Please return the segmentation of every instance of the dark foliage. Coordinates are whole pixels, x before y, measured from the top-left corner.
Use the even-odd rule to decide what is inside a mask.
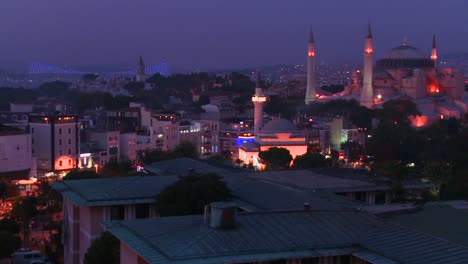
[[[156,198],[156,205],[158,212],[161,216],[171,216],[182,215],[199,214],[203,213],[204,206],[212,202],[221,201],[227,201],[231,200],[231,192],[226,185],[217,174],[209,173],[207,174],[191,174],[181,178],[178,181],[164,189]]]
[[[84,264],[94,264],[98,263],[115,264],[120,264],[120,241],[114,236],[110,233],[106,231],[106,232],[102,233],[100,237],[94,240],[91,245],[88,249],[84,257]]]
[[[273,147],[265,151],[260,151],[259,156],[266,165],[266,169],[271,170],[285,169],[289,167],[292,160],[292,157],[288,149],[283,148]]]

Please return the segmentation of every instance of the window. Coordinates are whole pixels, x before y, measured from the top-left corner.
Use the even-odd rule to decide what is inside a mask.
[[[360,201],[366,201],[366,192],[356,192],[355,195],[355,200]]]
[[[149,204],[139,204],[135,205],[135,217],[138,219],[144,218],[148,218],[149,216]]]
[[[72,163],[71,159],[68,159],[68,165],[71,166],[72,164]]]
[[[59,145],[62,145],[62,141],[63,140],[59,139]]]
[[[32,144],[34,144],[34,138],[32,138]]]
[[[63,152],[62,154],[62,150],[59,150],[59,156],[62,156]]]
[[[59,135],[63,134],[62,133],[62,129],[60,127],[58,130]]]
[[[72,132],[71,128],[68,128],[68,134],[71,134],[71,130]]]
[[[124,220],[125,213],[125,209],[123,205],[115,205],[110,207],[110,220]]]
[[[31,128],[31,133],[34,134],[34,128]]]
[[[71,143],[71,139],[68,139],[68,143],[70,146]]]
[[[68,150],[68,154],[71,155],[72,153],[70,147]]]
[[[63,163],[62,164],[62,160],[59,161],[59,166],[61,167]]]

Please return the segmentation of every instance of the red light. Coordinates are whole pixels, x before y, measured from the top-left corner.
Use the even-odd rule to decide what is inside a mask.
[[[365,51],[365,53],[369,54],[373,52],[373,49],[371,48],[366,48]]]
[[[313,51],[309,51],[308,54],[309,57],[311,57],[315,56],[315,52]]]

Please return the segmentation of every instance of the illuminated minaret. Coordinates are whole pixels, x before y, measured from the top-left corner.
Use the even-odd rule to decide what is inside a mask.
[[[308,104],[312,103],[316,100],[315,79],[315,44],[314,40],[313,33],[314,32],[310,31],[309,41],[308,45],[307,68],[307,85],[305,99],[305,103]]]
[[[434,67],[436,66],[437,58],[436,40],[436,38],[435,33],[433,36],[432,47],[431,55],[431,59],[434,63]]]
[[[373,66],[373,52],[372,35],[370,21],[368,27],[368,31],[366,36],[364,54],[364,64],[363,83],[363,87],[361,93],[360,104],[369,108],[373,108],[374,101],[373,98],[372,76]]]
[[[137,68],[136,81],[139,82],[145,82],[145,66],[143,61],[142,56],[140,56],[138,66],[137,64]]]
[[[261,83],[261,78],[260,73],[258,70],[255,92],[254,96],[252,97],[252,101],[254,105],[254,135],[257,136],[260,130],[263,125],[263,105],[266,101],[266,97],[263,95],[263,91]]]

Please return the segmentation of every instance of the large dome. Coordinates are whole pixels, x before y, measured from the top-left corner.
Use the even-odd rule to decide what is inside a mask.
[[[400,68],[430,68],[434,67],[434,62],[428,57],[420,50],[414,47],[404,44],[394,48],[389,51],[385,54],[384,58],[377,61],[377,66],[381,67],[385,69]]]
[[[396,47],[387,52],[384,58],[389,59],[426,59],[428,58],[423,52],[416,48],[408,45],[403,45]]]
[[[296,132],[297,128],[289,121],[285,119],[276,119],[272,120],[265,125],[261,130],[261,133],[270,133],[291,132]]]

